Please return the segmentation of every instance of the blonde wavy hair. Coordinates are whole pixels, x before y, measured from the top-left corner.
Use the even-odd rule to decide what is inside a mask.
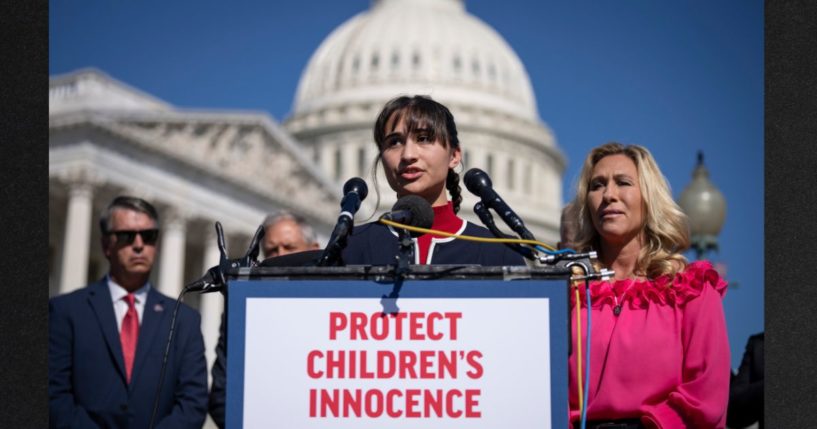
[[[601,159],[612,155],[623,154],[635,163],[638,173],[639,185],[642,197],[644,218],[643,230],[644,244],[639,254],[635,270],[636,274],[652,279],[665,275],[672,277],[686,267],[687,261],[681,253],[689,247],[690,243],[687,217],[673,199],[667,182],[650,152],[644,147],[637,145],[624,145],[615,141],[593,148],[586,158],[577,183],[575,205],[578,218],[578,228],[574,244],[579,251],[600,250],[600,236],[593,225],[588,208],[588,193],[594,167]]]

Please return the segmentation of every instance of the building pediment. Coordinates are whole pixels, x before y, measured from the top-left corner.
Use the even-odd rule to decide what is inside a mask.
[[[244,200],[256,201],[256,205],[284,208],[300,213],[322,225],[332,225],[336,216],[339,190],[309,160],[297,146],[296,142],[266,114],[217,112],[150,111],[138,112],[80,110],[58,114],[52,114],[49,121],[52,149],[63,149],[75,143],[89,143],[104,146],[106,150],[122,153],[129,158],[140,158],[152,168],[159,168],[199,183],[219,183],[220,187],[214,193],[242,195]],[[71,130],[87,137],[92,133],[101,132],[114,138],[59,138],[60,135],[68,135]]]
[[[49,84],[49,114],[53,114],[84,110],[115,111],[169,111],[174,108],[165,102],[115,79],[98,70],[90,68],[51,78]]]

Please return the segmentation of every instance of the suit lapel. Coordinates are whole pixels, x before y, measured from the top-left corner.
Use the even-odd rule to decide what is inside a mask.
[[[163,324],[164,319],[172,309],[168,300],[151,287],[148,293],[143,313],[143,319],[141,323],[139,333],[132,377],[136,381],[152,348],[157,344],[161,345],[161,349],[163,352],[168,333],[159,329]]]
[[[106,280],[102,280],[90,285],[89,302],[94,312],[113,361],[114,361],[123,381],[126,382],[126,377],[124,367],[124,359],[111,296]]]

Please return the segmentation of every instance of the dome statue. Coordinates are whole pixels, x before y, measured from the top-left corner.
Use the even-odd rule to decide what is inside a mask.
[[[370,9],[351,18],[334,30],[315,51],[300,79],[292,113],[283,124],[323,170],[340,185],[349,177],[360,176],[371,182],[371,167],[377,155],[371,129],[380,110],[387,101],[399,95],[428,95],[449,107],[455,117],[463,150],[464,171],[472,167],[482,168],[491,175],[495,188],[525,221],[538,239],[553,242],[557,241],[561,202],[561,188],[565,159],[550,130],[539,118],[529,77],[519,57],[497,32],[476,17],[467,13],[463,0],[374,0]],[[362,209],[359,220],[375,211],[379,213],[391,207],[395,198],[380,170],[378,180],[381,199],[379,207],[373,207],[375,198],[369,197],[369,210]],[[478,199],[468,193],[463,186],[462,216],[479,224],[471,209]]]

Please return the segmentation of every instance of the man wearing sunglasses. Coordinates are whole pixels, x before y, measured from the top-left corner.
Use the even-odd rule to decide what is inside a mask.
[[[159,236],[159,221],[157,212],[151,204],[139,198],[121,196],[114,199],[100,219],[102,250],[109,262],[109,272],[104,278],[77,291],[54,298],[49,302],[49,415],[51,427],[68,427],[147,428],[151,419],[162,367],[162,361],[176,300],[160,293],[150,284],[149,279],[156,255]],[[207,375],[199,313],[182,303],[178,313],[173,341],[161,387],[155,421],[155,428],[202,428],[207,408]]]

